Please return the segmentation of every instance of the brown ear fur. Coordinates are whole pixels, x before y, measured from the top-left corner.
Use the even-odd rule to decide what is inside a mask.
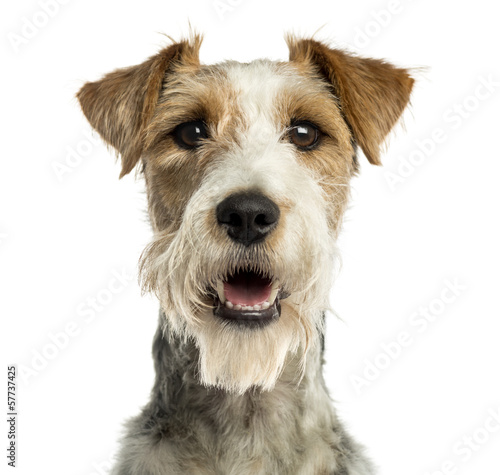
[[[199,65],[198,53],[202,38],[196,35],[190,42],[185,41],[171,45],[141,64],[111,72],[98,81],[86,83],[77,94],[78,99],[84,114],[91,125],[100,134],[103,139],[120,153],[122,162],[121,178],[130,172],[136,165],[141,155],[143,147],[143,137],[145,128],[152,116],[159,96],[166,71],[172,63],[180,61],[193,66]]]
[[[332,49],[317,41],[310,39],[303,39],[299,40],[288,36],[287,41],[290,53],[290,61],[311,63],[317,66],[320,72],[332,85],[340,103],[341,110],[357,142],[370,162],[374,164],[380,165],[380,146],[384,139],[401,115],[409,100],[414,81],[410,76],[407,69],[398,68],[381,60],[357,57],[340,50]]]

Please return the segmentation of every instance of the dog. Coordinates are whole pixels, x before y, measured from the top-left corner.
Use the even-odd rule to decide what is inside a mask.
[[[207,66],[198,61],[202,36],[193,33],[188,39],[173,43],[141,64],[111,72],[98,81],[85,83],[77,95],[84,114],[97,133],[121,156],[121,178],[137,168],[145,179],[149,214],[154,237],[141,256],[139,267],[142,289],[157,295],[161,309],[153,347],[156,378],[149,403],[128,423],[113,475],[211,474],[218,475],[367,475],[375,473],[373,466],[337,418],[322,375],[326,310],[338,254],[336,242],[348,200],[350,179],[358,172],[358,148],[372,164],[380,165],[380,147],[409,102],[414,81],[409,70],[375,59],[359,57],[310,38],[287,37],[289,61],[278,62],[262,59],[247,63],[229,61]]]

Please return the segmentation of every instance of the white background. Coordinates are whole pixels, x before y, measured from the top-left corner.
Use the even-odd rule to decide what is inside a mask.
[[[187,34],[189,22],[206,36],[200,56],[205,64],[228,59],[247,61],[261,57],[287,59],[283,34],[288,31],[310,35],[323,26],[317,37],[367,56],[384,58],[403,66],[420,67],[410,109],[383,156],[384,167],[373,167],[361,156],[361,175],[353,182],[353,198],[340,243],[344,264],[332,293],[332,303],[342,321],[329,316],[326,379],[340,414],[356,438],[367,446],[382,475],[500,475],[500,420],[494,423],[491,414],[500,419],[499,205],[500,155],[498,150],[500,87],[498,14],[491,1],[455,2],[449,0],[305,1],[234,0],[210,1],[67,1],[46,15],[39,0],[4,3],[1,19],[3,70],[1,78],[2,153],[0,175],[0,259],[2,380],[6,381],[6,364],[14,363],[25,369],[18,381],[18,469],[6,468],[7,424],[1,424],[2,473],[77,475],[106,474],[124,421],[146,403],[154,377],[149,347],[156,327],[157,304],[152,297],[141,297],[136,275],[136,262],[150,235],[145,215],[143,184],[131,175],[118,182],[119,167],[103,144],[92,136],[74,97],[80,85],[118,67],[140,63],[168,42],[161,32],[178,39]],[[114,282],[116,293],[97,311],[90,311],[88,298],[105,298]],[[399,350],[396,341],[403,331],[409,344]],[[455,295],[446,289],[448,281],[462,286]],[[421,311],[427,309],[434,321],[423,324]],[[118,287],[112,276],[124,273],[126,281]],[[4,381],[1,411],[7,412]],[[353,377],[365,378],[365,384],[357,387]],[[71,159],[71,149],[79,154],[80,162]],[[427,146],[426,156],[419,152],[419,143]],[[474,449],[465,448],[468,436]],[[480,82],[490,82],[490,92]]]

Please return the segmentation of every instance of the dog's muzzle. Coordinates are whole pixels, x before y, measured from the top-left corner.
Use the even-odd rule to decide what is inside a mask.
[[[214,314],[223,319],[249,327],[262,326],[278,319],[281,311],[280,300],[283,296],[279,281],[261,273],[248,269],[239,269],[234,275],[229,276],[223,281],[218,282]],[[242,192],[230,195],[217,206],[216,212],[219,225],[226,229],[228,236],[235,242],[243,245],[247,248],[263,241],[278,224],[280,213],[279,207],[267,197],[257,192]],[[259,268],[259,263],[255,263],[254,268]]]

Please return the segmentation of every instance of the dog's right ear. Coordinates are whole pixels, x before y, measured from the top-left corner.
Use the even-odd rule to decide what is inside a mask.
[[[129,173],[135,166],[139,160],[143,150],[144,131],[154,112],[167,70],[178,64],[195,67],[199,67],[199,58],[198,54],[202,39],[199,35],[194,35],[192,39],[173,44],[141,64],[111,72],[98,81],[86,83],[77,94],[83,113],[91,125],[109,145],[115,148],[121,156],[122,167],[120,178]]]

